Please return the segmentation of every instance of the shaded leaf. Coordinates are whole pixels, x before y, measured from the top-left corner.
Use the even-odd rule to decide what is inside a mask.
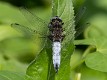
[[[95,70],[89,68],[84,65],[83,64],[80,70],[81,74],[80,72],[81,76],[81,80],[107,80],[107,76],[106,73]]]

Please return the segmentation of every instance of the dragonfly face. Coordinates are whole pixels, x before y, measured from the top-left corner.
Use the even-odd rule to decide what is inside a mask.
[[[61,19],[57,16],[56,16],[52,18],[50,24],[49,25],[49,29],[51,27],[56,28],[54,27],[61,28],[62,28],[63,23],[64,24]]]

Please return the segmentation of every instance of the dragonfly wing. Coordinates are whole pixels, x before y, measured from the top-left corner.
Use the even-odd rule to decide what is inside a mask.
[[[63,25],[65,37],[62,43],[63,43],[63,46],[67,44],[69,41],[73,41],[75,32],[75,26],[73,20],[74,22],[74,18],[72,18],[72,19],[66,22],[65,21],[64,27]]]
[[[26,27],[22,25],[16,23],[12,23],[11,26],[13,28],[22,33],[26,36],[30,37],[34,34],[36,34],[36,31],[33,30],[28,27]]]
[[[33,29],[42,34],[47,34],[48,28],[48,24],[46,23],[47,22],[38,17],[34,14],[29,11],[25,8],[21,7],[20,10],[30,24],[32,26],[28,26],[32,29]]]
[[[79,27],[77,27],[75,28],[75,25],[77,25],[80,20],[85,12],[86,9],[86,7],[83,7],[79,10],[78,14],[76,14],[76,17],[73,17],[72,19],[65,22],[64,26],[63,27],[65,31],[65,37],[63,42],[65,44],[68,42],[74,40],[77,36],[80,35],[87,27],[89,25],[89,23],[86,24]],[[75,20],[76,20],[76,21]],[[74,22],[75,21],[75,22]],[[75,24],[74,24],[75,23]],[[88,25],[87,25],[88,24]]]
[[[91,23],[87,23],[83,25],[78,28],[74,29],[73,27],[72,29],[73,25],[75,24],[69,24],[68,27],[69,25],[72,26],[71,28],[70,28],[68,29],[70,30],[66,29],[65,37],[63,43],[64,47],[66,44],[67,43],[70,41],[72,41],[82,33],[90,24]]]
[[[88,26],[89,28],[90,23],[87,23],[83,24],[83,25],[79,27],[76,27],[75,31],[76,30],[75,38],[77,38]]]
[[[76,15],[74,16],[76,16],[75,19],[75,24],[77,25],[85,13],[86,9],[86,7],[81,7],[78,11]]]
[[[44,36],[38,33],[37,31],[25,26],[15,23],[14,23],[10,25],[13,26],[11,27],[22,33],[28,38],[30,38],[30,39],[34,41],[32,42],[38,43],[39,41],[40,45],[41,46],[43,47],[41,47],[42,49],[45,45],[45,43],[47,39],[45,38],[48,36]]]

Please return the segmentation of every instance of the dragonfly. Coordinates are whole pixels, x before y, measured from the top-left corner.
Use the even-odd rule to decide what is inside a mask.
[[[20,10],[23,14],[30,24],[30,26],[24,26],[17,23],[12,23],[11,26],[17,30],[22,31],[20,32],[24,32],[24,34],[27,34],[29,36],[33,36],[33,37],[37,36],[44,37],[44,36],[46,37],[41,39],[45,39],[44,44],[45,47],[47,39],[49,39],[52,43],[52,54],[53,64],[56,74],[58,71],[60,66],[61,58],[61,47],[62,49],[64,45],[65,47],[66,43],[67,43],[73,39],[74,39],[75,30],[74,27],[70,27],[70,28],[66,26],[73,26],[73,24],[71,23],[74,19],[73,17],[72,19],[67,21],[64,23],[62,19],[61,20],[60,16],[57,16],[57,15],[51,18],[49,23],[48,23],[32,13],[26,9],[24,8],[20,8]]]

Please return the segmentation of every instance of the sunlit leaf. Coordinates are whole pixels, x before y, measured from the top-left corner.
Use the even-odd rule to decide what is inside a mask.
[[[107,58],[107,44],[106,46],[107,42],[107,38],[105,37],[101,37],[99,38],[87,39],[83,40],[79,40],[75,41],[76,44],[83,45],[90,45],[95,47],[96,49],[96,51],[89,54],[90,53],[86,53],[88,54],[85,59],[85,62],[87,66],[93,69],[104,72],[107,72],[107,64],[106,66]]]

